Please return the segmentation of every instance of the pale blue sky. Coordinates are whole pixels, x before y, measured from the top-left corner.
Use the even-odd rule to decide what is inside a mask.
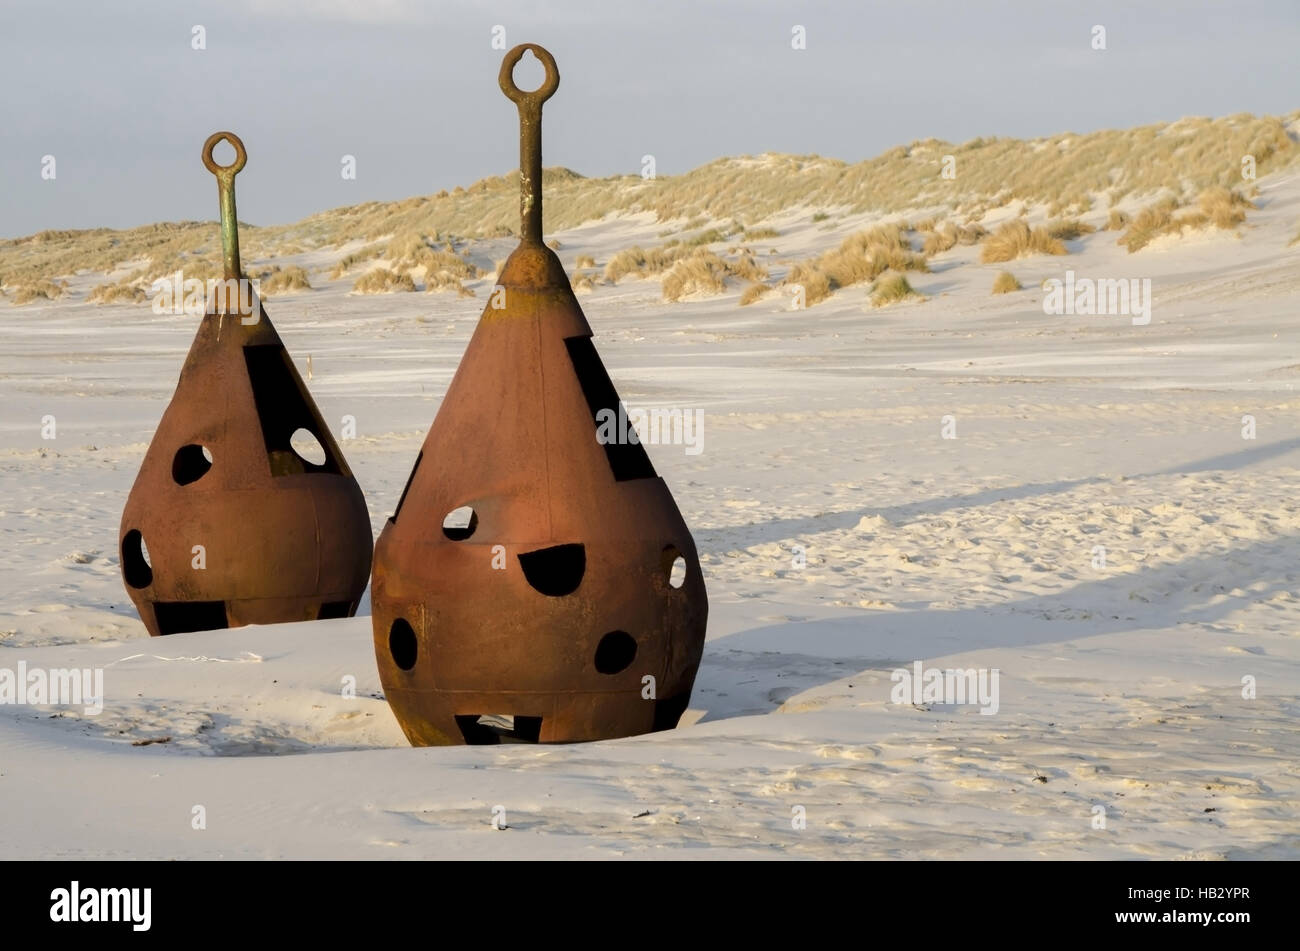
[[[396,0],[228,0],[179,3],[174,0],[0,0],[0,236],[15,236],[46,228],[125,227],[160,220],[216,218],[215,184],[198,159],[206,135],[227,127],[243,137],[251,157],[239,181],[240,218],[259,224],[283,223],[335,206],[429,193],[517,167],[517,114],[495,85],[502,52],[491,48],[492,26],[505,25],[508,45],[531,40],[552,50],[563,79],[545,114],[545,162],[592,175],[639,172],[642,154],[655,154],[660,174],[676,174],[723,155],[777,151],[820,154],[856,161],[913,139],[934,136],[960,142],[978,135],[1029,136],[1120,127],[1193,115],[1278,114],[1300,108],[1300,3],[1296,0],[1212,2],[1074,0],[794,2],[783,0],[657,0],[641,3]],[[357,156],[357,180],[345,182],[338,173],[344,153]],[[1108,50],[1090,49],[1092,25],[1106,26]],[[791,27],[806,26],[807,50],[791,50]],[[190,49],[194,24],[206,27],[207,50]],[[41,180],[41,158],[55,155],[57,179]]]

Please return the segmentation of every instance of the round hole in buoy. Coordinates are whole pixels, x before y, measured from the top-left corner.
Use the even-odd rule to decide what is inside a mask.
[[[449,540],[458,541],[467,539],[473,535],[477,527],[477,514],[471,506],[461,506],[446,514],[442,524],[442,529],[444,534]]]
[[[389,636],[389,647],[391,656],[398,667],[405,671],[411,670],[416,664],[418,649],[416,636],[410,624],[404,618],[398,618],[391,624]]]
[[[669,579],[669,586],[675,589],[681,588],[684,583],[686,575],[686,562],[679,554],[672,563]]]
[[[669,586],[674,589],[680,589],[685,582],[687,566],[685,560],[675,546],[669,545],[663,549],[662,562]]]
[[[290,444],[294,452],[307,463],[318,466],[324,465],[326,461],[326,453],[320,442],[315,435],[305,428],[299,428],[292,435]]]
[[[632,663],[637,651],[637,642],[625,631],[612,631],[604,636],[599,643],[596,651],[594,663],[598,672],[609,675],[616,674],[624,670]]]
[[[179,485],[188,485],[201,479],[212,468],[213,458],[210,451],[204,445],[190,444],[181,447],[176,453],[173,460],[172,473],[174,481]]]
[[[142,534],[139,530],[131,529],[123,538],[122,543],[121,560],[127,584],[134,588],[140,589],[148,587],[152,583],[153,577],[151,564]]]

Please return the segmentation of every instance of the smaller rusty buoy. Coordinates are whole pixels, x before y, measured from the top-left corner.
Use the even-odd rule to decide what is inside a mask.
[[[694,541],[670,493],[640,442],[601,443],[597,421],[620,406],[619,397],[591,341],[592,333],[559,260],[542,241],[541,110],[560,82],[552,54],[530,43],[507,52],[499,77],[500,88],[518,107],[521,135],[521,243],[508,259],[437,414],[399,502],[376,544],[372,592],[374,645],[385,697],[412,745],[600,740],[674,728],[687,706],[703,648],[708,603]],[[513,69],[527,50],[543,62],[547,76],[539,89],[524,93],[513,81]]]
[[[365,499],[330,431],[241,267],[233,180],[248,160],[242,141],[230,132],[217,132],[204,143],[203,163],[218,178],[224,279],[214,285],[170,403],[163,414],[126,503],[118,535],[125,588],[151,635],[352,615],[365,588],[371,560],[372,536]],[[224,139],[235,149],[236,159],[229,167],[216,164],[212,150]]]

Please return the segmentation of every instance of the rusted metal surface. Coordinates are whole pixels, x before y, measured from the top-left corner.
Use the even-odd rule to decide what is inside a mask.
[[[554,61],[543,48],[526,44],[506,54],[500,87],[519,107],[521,130],[521,242],[502,269],[503,308],[489,301],[442,403],[398,505],[376,544],[372,589],[374,643],[384,692],[411,744],[430,745],[487,742],[556,742],[598,740],[673,728],[686,707],[703,648],[708,602],[694,544],[669,491],[639,444],[602,445],[597,439],[596,411],[618,408],[618,397],[591,343],[591,331],[556,255],[542,243],[540,125],[542,104],[559,86]],[[525,50],[532,50],[547,68],[545,84],[532,94],[517,90],[511,72]],[[675,587],[669,578],[677,558],[685,561],[684,581]]]
[[[126,589],[151,635],[353,615],[369,575],[372,537],[367,509],[359,486],[251,285],[242,293],[233,178],[247,162],[243,143],[231,133],[219,132],[205,142],[202,161],[218,179],[226,285],[215,287],[180,375],[174,395],[159,424],[125,506],[118,539]],[[323,462],[307,461],[292,446],[297,430],[307,430],[323,450]],[[231,166],[216,165],[211,151],[224,138],[238,155]]]

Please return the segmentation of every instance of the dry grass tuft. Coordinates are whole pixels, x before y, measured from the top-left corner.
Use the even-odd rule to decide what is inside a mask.
[[[946,222],[939,230],[922,228],[918,229],[924,234],[922,252],[928,257],[949,250],[957,244],[959,239],[958,228],[950,222]]]
[[[425,293],[436,293],[448,291],[453,291],[462,297],[476,297],[474,291],[463,284],[458,276],[446,270],[431,270],[426,272],[425,279]],[[408,272],[405,276],[410,276]]]
[[[415,271],[422,272],[426,292],[454,291],[462,297],[474,297],[474,292],[463,285],[462,281],[478,279],[484,273],[465,257],[469,249],[456,253],[454,240],[441,238],[438,234],[427,235],[412,233],[397,236],[390,241],[383,256],[388,260],[393,270],[415,281]]]
[[[96,286],[88,293],[87,302],[101,304],[108,304],[121,302],[132,303],[139,303],[150,299],[144,288],[136,284],[126,282],[114,283],[110,282]]]
[[[385,255],[385,245],[375,243],[367,246],[353,253],[347,255],[337,262],[330,275],[331,280],[340,278],[358,264],[368,262]]]
[[[766,239],[773,239],[780,236],[780,232],[776,229],[769,227],[750,229],[743,232],[742,236],[745,241],[756,241]]]
[[[1129,215],[1118,209],[1112,208],[1109,213],[1107,222],[1103,230],[1120,231],[1124,230],[1128,225],[1130,221]]]
[[[995,278],[992,288],[992,293],[995,295],[1003,294],[1021,290],[1022,286],[1016,277],[1008,271],[1001,271]]]
[[[922,253],[927,257],[946,251],[959,244],[969,246],[977,243],[988,235],[987,229],[977,224],[959,225],[949,221],[937,226],[934,218],[920,222],[917,229],[922,235]]]
[[[289,265],[283,268],[276,266],[271,269],[270,273],[260,278],[258,288],[261,297],[267,297],[304,290],[310,290],[311,286],[307,272],[301,266]]]
[[[354,284],[353,292],[368,294],[398,292],[414,292],[416,288],[414,281],[410,274],[405,272],[399,274],[385,267],[378,267],[363,274]]]
[[[800,285],[804,288],[804,306],[810,306],[827,298],[834,290],[873,280],[887,270],[900,271],[908,270],[924,272],[929,270],[925,255],[914,252],[902,226],[895,224],[887,224],[853,234],[844,240],[839,247],[814,259],[795,264],[782,282],[783,286]]]
[[[689,247],[698,247],[706,245],[725,241],[729,236],[727,232],[717,228],[710,228],[687,239],[684,239],[681,243]]]
[[[793,265],[786,277],[782,282],[782,286],[798,286],[804,289],[804,307],[810,307],[829,297],[835,288],[827,274],[814,262],[801,262]]]
[[[27,283],[20,283],[14,286],[14,295],[11,303],[15,306],[20,306],[38,300],[56,300],[65,296],[68,283],[64,281],[58,282],[43,279],[38,281]]]
[[[903,227],[891,223],[853,234],[844,240],[838,249],[823,256],[821,260],[831,277],[843,286],[874,278],[886,269],[924,271],[929,271],[925,256],[914,251]]]
[[[1176,198],[1166,198],[1140,210],[1130,223],[1127,229],[1116,242],[1122,246],[1126,246],[1130,254],[1145,246],[1158,235],[1168,232],[1173,225],[1173,212],[1180,206]]]
[[[570,278],[570,283],[572,288],[575,293],[591,293],[594,289],[598,282],[598,277],[594,274],[580,269],[575,271]]]
[[[1063,255],[1069,253],[1060,238],[1053,237],[1044,227],[1030,228],[1026,222],[1017,219],[1004,223],[986,239],[981,254],[981,262],[986,263],[1001,263],[1034,254]]]
[[[727,277],[730,272],[727,262],[713,252],[701,248],[677,261],[664,275],[662,283],[663,300],[677,301],[686,296],[696,294],[719,294],[725,291]]]
[[[684,246],[678,245],[669,247],[645,249],[636,246],[619,252],[612,257],[605,267],[604,276],[609,283],[615,283],[624,276],[643,278],[663,273],[692,250]]]
[[[1255,207],[1249,200],[1235,190],[1222,186],[1213,186],[1202,191],[1197,198],[1197,208],[1175,215],[1181,203],[1174,197],[1165,198],[1141,210],[1117,242],[1133,253],[1146,246],[1157,237],[1167,234],[1181,235],[1185,229],[1201,230],[1209,228],[1232,229],[1246,221],[1246,209]]]
[[[739,306],[746,306],[759,300],[774,289],[763,283],[759,282],[755,282],[746,287],[739,299]]]
[[[920,294],[912,287],[903,273],[892,271],[887,271],[878,278],[872,285],[869,292],[872,305],[878,307],[884,306],[910,298],[923,298]]]
[[[1047,226],[1048,233],[1052,237],[1063,241],[1074,240],[1082,236],[1096,231],[1095,227],[1076,218],[1074,219],[1063,219],[1049,222]]]
[[[575,264],[575,268],[592,268],[596,267],[596,263],[594,257],[588,254],[581,254],[576,257]]]
[[[743,251],[733,260],[726,261],[729,276],[733,276],[739,279],[749,281],[762,281],[767,279],[768,271],[759,264],[752,254]]]
[[[1230,189],[1221,185],[1216,185],[1202,191],[1197,198],[1199,209],[1217,229],[1232,229],[1246,220],[1246,209],[1256,209],[1255,205],[1234,189]]]

